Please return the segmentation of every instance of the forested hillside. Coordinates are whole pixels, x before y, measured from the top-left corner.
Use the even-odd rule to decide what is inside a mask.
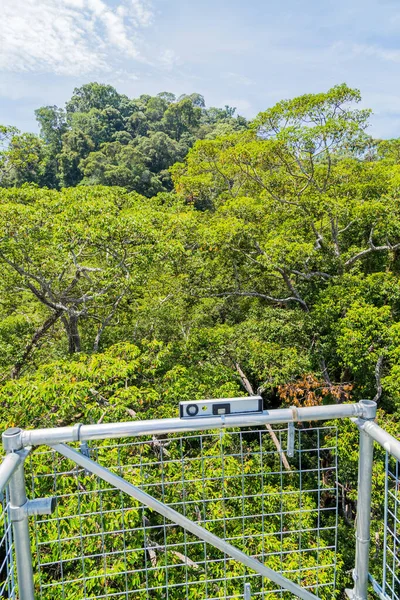
[[[15,128],[3,126],[0,130],[0,140],[7,146],[0,159],[0,181],[2,186],[9,187],[28,182],[52,188],[99,184],[124,186],[129,191],[134,190],[148,197],[172,189],[169,167],[184,158],[197,139],[214,138],[219,135],[243,130],[248,126],[245,118],[235,115],[235,109],[228,106],[222,109],[205,107],[205,99],[199,94],[184,95],[177,98],[171,93],[164,92],[155,96],[143,95],[136,99],[131,99],[118,93],[112,86],[91,83],[76,89],[64,109],[56,106],[45,106],[34,111],[40,128],[40,136],[18,132]]]
[[[373,139],[367,133],[369,110],[359,109],[360,93],[342,84],[324,93],[283,101],[248,122],[229,107],[207,109],[199,93],[177,98],[167,93],[130,99],[108,86],[89,84],[77,89],[65,109],[49,106],[36,110],[41,136],[16,132],[12,127],[2,126],[3,150],[0,156],[0,299],[1,424],[35,427],[76,423],[174,416],[180,400],[240,395],[252,390],[262,393],[266,407],[315,404],[375,398],[382,410],[380,416],[394,434],[399,434],[400,388],[400,141]],[[356,432],[346,428],[342,440],[341,478],[350,517],[356,496]],[[382,487],[382,466],[377,464],[376,490]],[[376,491],[374,511],[383,509]]]

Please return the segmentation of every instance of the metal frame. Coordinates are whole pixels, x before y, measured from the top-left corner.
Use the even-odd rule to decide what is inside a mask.
[[[296,428],[294,455],[289,476],[282,460],[288,437],[288,427],[274,427],[281,451],[277,449],[266,427],[140,438],[89,444],[91,458],[241,550],[278,571],[315,594],[323,593],[325,598],[335,590],[335,565],[337,498],[336,453],[330,454],[337,446],[336,425],[308,426]],[[58,496],[60,508],[53,518],[37,519],[32,526],[32,535],[36,538],[37,588],[42,598],[67,598],[82,589],[82,597],[90,599],[165,598],[171,600],[189,599],[193,596],[215,600],[220,597],[243,599],[243,584],[250,581],[252,598],[266,599],[268,595],[280,593],[280,588],[218,550],[121,492],[59,454],[53,449],[41,448],[31,456],[26,468],[32,496],[45,495],[44,489]],[[329,506],[321,506],[322,493],[330,498]],[[58,573],[54,579],[49,572]]]
[[[384,538],[383,561],[383,573],[382,584],[379,583],[369,574],[369,580],[374,590],[382,600],[398,600],[399,596],[394,589],[387,585],[386,575],[387,565],[387,541],[389,536],[393,538],[395,546],[399,544],[399,539],[396,534],[396,531],[391,531],[388,525],[388,517],[389,509],[388,505],[390,492],[389,489],[389,478],[393,477],[396,488],[394,497],[392,493],[396,511],[400,504],[400,499],[398,495],[400,488],[400,471],[399,467],[400,455],[400,441],[395,438],[383,429],[376,423],[371,420],[356,420],[355,422],[360,429],[360,433],[365,435],[369,438],[371,445],[375,441],[386,451],[385,464],[385,495]],[[388,569],[390,570],[393,578],[399,586],[400,578],[400,573],[396,576],[394,570],[394,565],[399,566],[400,560],[396,553],[392,551],[393,567]],[[390,471],[389,460],[391,456],[396,462],[396,474]],[[362,598],[367,598],[367,583],[364,590]],[[398,515],[392,515],[398,524]],[[391,591],[391,595],[387,593],[387,587]],[[360,461],[362,461],[362,457],[360,453]],[[354,589],[357,589],[357,581]]]
[[[151,508],[166,518],[190,532],[205,542],[209,543],[227,555],[241,563],[285,589],[304,600],[314,600],[318,597],[246,554],[189,519],[180,513],[141,490],[84,455],[63,444],[54,445],[55,450],[90,472],[96,475],[116,488],[124,492],[138,501],[145,506]]]
[[[355,589],[346,591],[351,600],[366,600],[368,591],[368,570],[370,535],[372,466],[373,460],[373,442],[377,442],[391,455],[400,461],[400,442],[374,423],[376,412],[376,402],[364,400],[353,404],[281,409],[254,414],[222,414],[215,416],[185,419],[168,419],[108,424],[88,425],[78,424],[74,426],[26,431],[15,428],[3,432],[3,443],[7,455],[0,467],[0,492],[8,485],[10,497],[10,512],[13,528],[20,600],[34,600],[33,576],[29,534],[28,517],[33,514],[50,514],[55,506],[51,498],[28,500],[25,492],[24,461],[32,446],[47,445],[82,467],[160,514],[254,571],[274,582],[282,588],[305,600],[315,600],[316,596],[204,528],[164,503],[105,468],[87,456],[69,447],[66,443],[172,433],[194,432],[217,429],[258,426],[289,423],[289,442],[288,455],[292,454],[293,432],[292,424],[298,422],[350,418],[356,423],[360,431],[359,468],[357,515],[356,556],[354,573]],[[245,598],[249,597],[250,591],[246,583]]]
[[[369,419],[377,404],[368,400],[363,400],[357,403],[309,407],[267,410],[259,414],[232,414],[201,418],[182,419],[178,418],[89,425],[79,424],[69,427],[28,430],[20,430],[14,444],[25,446],[48,445],[53,446],[60,443],[109,439],[147,435],[158,435],[172,433],[194,432],[214,429],[259,426],[271,424],[282,424],[309,421],[319,421],[346,418],[354,418]]]

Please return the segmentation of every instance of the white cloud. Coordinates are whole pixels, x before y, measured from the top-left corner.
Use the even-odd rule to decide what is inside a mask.
[[[247,77],[234,72],[225,72],[227,73],[223,74],[223,78],[228,80],[232,82],[233,84],[250,86],[248,85],[254,85],[255,82],[251,79]]]
[[[355,54],[378,58],[386,61],[398,63],[400,62],[400,50],[394,49],[386,49],[376,45],[359,44],[355,44],[353,47],[353,51]]]
[[[151,7],[147,1],[141,0],[130,0],[130,3],[132,11],[132,19],[136,20],[137,24],[144,27],[148,26],[152,23],[153,19],[153,13]]]
[[[0,27],[0,70],[14,72],[29,71],[50,72],[61,75],[79,76],[91,73],[112,71],[110,55],[114,50],[129,58],[140,59],[140,54],[138,47],[138,28],[150,25],[152,18],[152,12],[147,0],[122,0],[118,6],[112,9],[104,0],[3,0]]]
[[[170,70],[175,66],[177,66],[180,62],[179,56],[172,50],[170,49],[166,49],[161,53],[159,61],[161,64],[161,66],[168,70]]]

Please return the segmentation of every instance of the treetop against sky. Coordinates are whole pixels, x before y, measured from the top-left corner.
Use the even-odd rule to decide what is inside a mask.
[[[329,88],[342,80],[362,90],[364,105],[373,107],[370,134],[380,137],[396,137],[400,135],[398,65],[400,58],[398,43],[400,8],[393,0],[309,1],[305,5],[297,0],[287,0],[284,4],[254,0],[250,3],[233,0],[227,4],[225,0],[204,0],[201,4],[179,0],[35,0],[3,0],[0,28],[0,122],[16,126],[24,131],[38,131],[33,109],[48,104],[63,106],[75,87],[94,80],[110,83],[132,98],[145,93],[153,95],[164,89],[173,91],[177,96],[194,88],[205,95],[210,105],[221,106],[225,104],[236,106],[240,113],[249,118],[281,99]]]

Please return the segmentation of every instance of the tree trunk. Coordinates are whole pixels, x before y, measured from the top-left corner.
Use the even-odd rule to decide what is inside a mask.
[[[78,317],[75,315],[70,315],[70,328],[71,344],[72,342],[74,348],[74,352],[80,352],[81,350],[81,341],[79,332],[78,327]]]
[[[68,339],[69,353],[73,354],[81,351],[81,343],[80,336],[78,328],[78,316],[73,313],[69,313],[67,318],[66,314],[62,319]]]
[[[62,311],[55,311],[36,331],[30,341],[26,346],[22,356],[15,364],[12,370],[11,375],[11,379],[17,379],[26,361],[31,353],[37,345],[40,340],[56,321],[61,317]]]

